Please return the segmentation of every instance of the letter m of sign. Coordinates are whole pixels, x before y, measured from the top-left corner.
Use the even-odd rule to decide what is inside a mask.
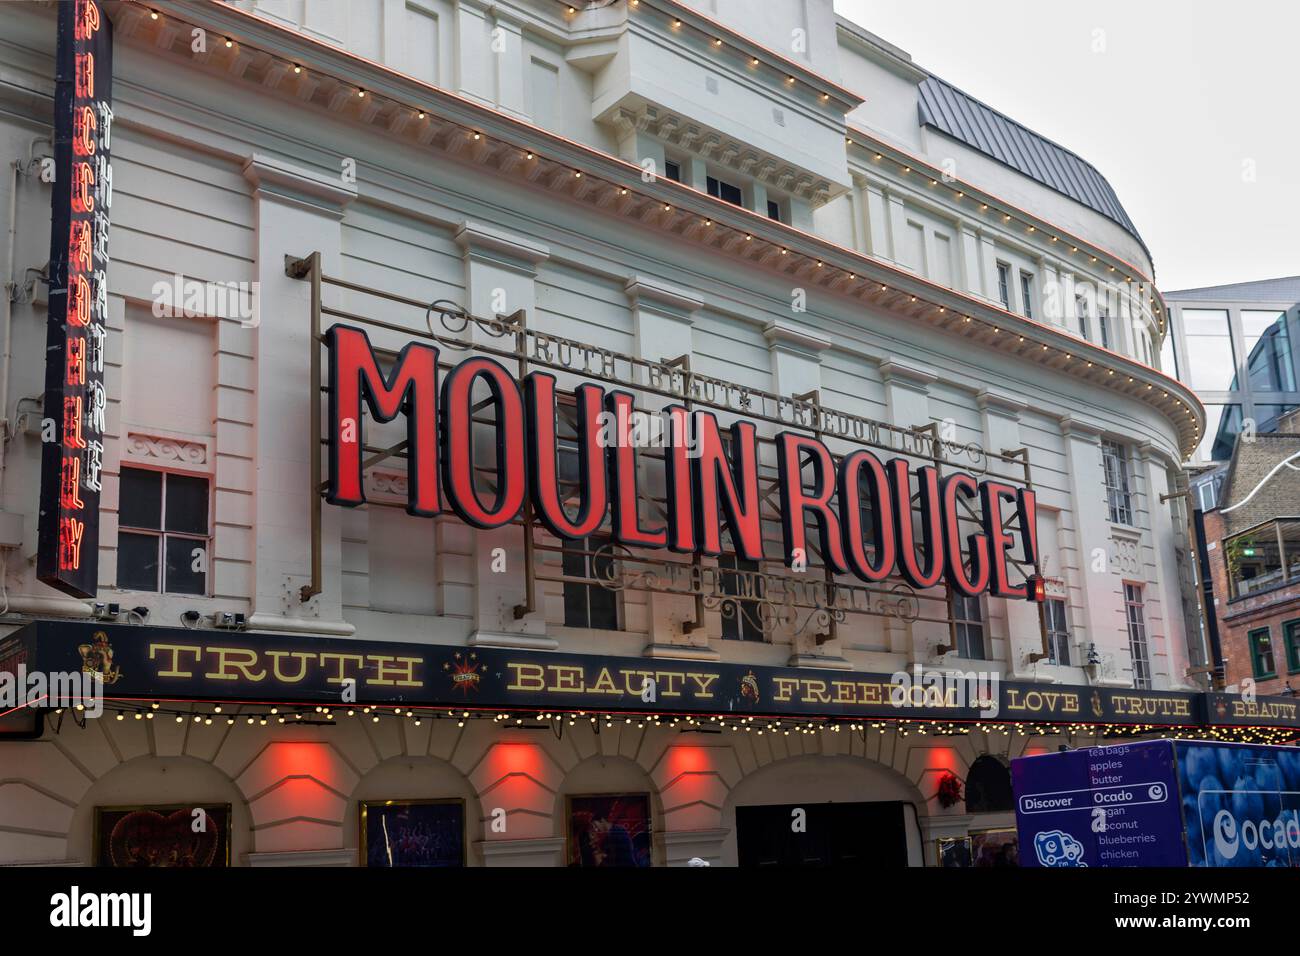
[[[383,372],[365,330],[337,324],[328,330],[324,338],[329,352],[329,474],[326,497],[333,505],[356,506],[365,502],[363,474],[366,456],[363,434],[361,402],[363,398],[376,422],[391,422],[400,412],[406,416],[407,436],[404,445],[407,456],[408,500],[406,510],[413,515],[430,516],[440,513],[437,425],[437,348],[410,342],[397,356],[386,376]]]

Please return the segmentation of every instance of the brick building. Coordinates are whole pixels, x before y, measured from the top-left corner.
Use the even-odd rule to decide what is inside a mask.
[[[1232,686],[1253,678],[1262,694],[1288,693],[1300,687],[1300,410],[1294,410],[1280,420],[1277,434],[1257,435],[1252,441],[1237,441],[1216,506],[1205,514],[1205,535],[1227,685]]]

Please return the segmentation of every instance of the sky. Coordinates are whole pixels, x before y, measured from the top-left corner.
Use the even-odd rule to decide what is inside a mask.
[[[834,0],[835,11],[909,53],[917,64],[1084,158],[1108,179],[1153,254],[1158,288],[1165,291],[1300,274],[1300,4],[1292,0],[926,0]]]

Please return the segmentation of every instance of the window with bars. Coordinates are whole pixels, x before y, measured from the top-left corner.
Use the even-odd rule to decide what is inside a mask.
[[[1143,586],[1125,583],[1124,587],[1126,616],[1128,629],[1130,654],[1132,663],[1134,685],[1135,689],[1150,689],[1152,685],[1150,663],[1144,613]]]
[[[1133,519],[1127,449],[1121,444],[1111,441],[1102,441],[1102,447],[1109,520],[1114,523],[1133,525]]]
[[[565,539],[562,548],[562,566],[565,577],[589,578],[592,582],[565,581],[563,587],[564,609],[564,622],[566,627],[612,630],[620,630],[617,592],[594,582],[610,578],[613,560],[607,553],[597,554],[611,540],[606,535],[594,535],[585,539]]]
[[[737,600],[729,604],[723,604],[722,622],[722,639],[758,642],[766,641],[766,633],[756,600]],[[731,555],[721,555],[717,558],[718,566],[722,570],[720,584],[724,594],[734,597],[762,598],[764,588],[762,579],[749,575],[738,574],[733,572],[758,572],[761,564]],[[728,606],[735,610],[727,610]]]
[[[567,581],[563,582],[564,623],[567,627],[613,630],[620,630],[618,592],[594,582],[611,579],[612,560],[607,553],[597,555],[601,547],[612,540],[606,535],[594,535],[585,539],[565,539],[562,543],[562,572],[566,578],[585,578],[589,581]],[[570,402],[559,404],[557,418],[558,453],[557,470],[564,502],[577,490],[580,480],[580,458],[577,441],[576,410]]]
[[[209,513],[210,482],[206,477],[128,467],[123,467],[120,474],[117,585],[121,589],[204,596],[207,592],[207,571],[210,536]]]
[[[1050,655],[1050,663],[1066,666],[1070,665],[1070,638],[1065,601],[1060,599],[1049,599],[1043,604],[1048,637],[1048,648]]]
[[[954,625],[956,640],[956,651],[960,657],[970,659],[985,659],[984,625],[980,598],[953,593],[950,608]]]

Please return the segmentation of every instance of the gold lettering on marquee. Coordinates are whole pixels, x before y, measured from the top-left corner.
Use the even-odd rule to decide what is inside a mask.
[[[1295,720],[1297,713],[1297,704],[1270,701],[1266,702],[1249,702],[1241,700],[1233,700],[1232,705],[1233,717],[1257,717],[1280,718]]]
[[[1116,714],[1145,717],[1168,716],[1190,716],[1190,700],[1183,698],[1162,698],[1139,695],[1124,695],[1114,694],[1110,700]]]
[[[338,662],[337,676],[327,677],[327,683],[342,683],[348,679],[344,665],[346,661],[355,661],[360,668],[364,663],[364,656],[355,654],[344,654],[329,652],[331,653],[322,653],[318,656],[323,667],[327,661],[333,660]]]
[[[277,681],[285,683],[299,683],[305,678],[309,661],[314,661],[317,655],[309,652],[293,652],[272,650],[265,653],[272,659],[272,673]],[[285,657],[298,658],[299,666],[296,676],[287,676],[282,670],[280,660]]]
[[[158,672],[159,677],[175,677],[188,678],[193,676],[193,672],[180,670],[179,657],[181,653],[191,653],[196,663],[201,659],[202,647],[196,646],[164,644],[150,644],[149,659],[154,660],[158,651],[171,652],[171,662],[169,668]]]
[[[638,670],[623,670],[619,672],[623,674],[626,691],[629,695],[639,697],[643,692],[646,680],[653,679],[653,672]]]
[[[711,698],[714,696],[711,687],[718,680],[720,675],[716,674],[702,673],[688,673],[688,678],[694,681],[699,691],[694,695],[698,698]]]
[[[1007,709],[1014,712],[1042,713],[1067,715],[1080,713],[1080,696],[1075,692],[1029,690],[1025,691],[1015,688],[1007,688]]]
[[[622,694],[615,684],[612,677],[607,668],[602,667],[595,683],[589,689],[591,693],[600,693],[614,695]]]
[[[681,685],[685,680],[685,674],[678,672],[668,672],[660,671],[655,674],[659,685],[658,694],[663,697],[680,697],[682,693]]]
[[[777,676],[773,680],[777,688],[773,700],[783,702],[790,702],[793,698],[793,692],[798,684],[798,679],[782,677]]]
[[[209,653],[217,655],[217,670],[204,675],[205,679],[222,680],[238,680],[241,673],[243,678],[252,682],[259,682],[265,678],[267,672],[263,669],[254,674],[252,669],[258,662],[258,655],[256,651],[245,648],[236,648],[216,647],[207,649]],[[230,672],[231,669],[236,670],[239,674]]]
[[[415,679],[414,668],[420,662],[420,658],[410,657],[393,657],[377,655],[371,655],[369,659],[375,662],[376,677],[367,679],[366,684],[411,687],[422,687],[422,682]]]
[[[548,689],[553,692],[562,693],[582,693],[585,675],[584,668],[579,665],[552,665],[548,668],[554,676]]]
[[[506,665],[515,673],[511,683],[507,689],[513,691],[535,692],[546,689],[545,674],[545,669],[539,665],[513,662]]]

